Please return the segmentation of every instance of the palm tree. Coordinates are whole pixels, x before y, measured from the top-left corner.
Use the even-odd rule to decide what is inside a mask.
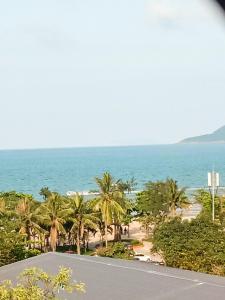
[[[129,180],[124,181],[120,180],[118,181],[118,185],[119,189],[123,192],[125,192],[129,194],[134,190],[135,186],[137,186],[137,183],[135,178],[133,177]]]
[[[121,207],[122,207],[123,211],[115,211],[113,216],[114,232],[114,241],[121,241],[121,234],[122,224],[126,223],[125,219],[129,214],[130,213],[129,211],[131,208],[131,204],[129,200],[126,197],[123,191],[120,193],[120,197],[117,198],[117,201]],[[129,227],[127,224],[126,225]],[[127,218],[126,220],[128,220]]]
[[[19,224],[19,233],[26,235],[27,241],[29,242],[31,241],[31,237],[44,231],[40,226],[38,223],[38,210],[37,212],[38,203],[31,198],[29,197],[25,197],[21,199],[20,199],[16,208],[16,214],[18,218]],[[27,246],[30,248],[30,245]]]
[[[39,193],[42,197],[43,195],[43,199],[46,200],[47,200],[48,197],[51,196],[51,192],[49,188],[48,187],[45,187],[41,188],[41,189]]]
[[[130,236],[130,223],[131,223],[134,216],[133,216],[132,212],[134,211],[135,207],[135,202],[129,199],[126,199],[125,202],[125,215],[123,217],[123,221],[122,221],[125,226],[127,226],[127,233],[129,239]]]
[[[90,209],[89,202],[84,200],[84,199],[85,198],[77,193],[76,194],[75,196],[70,198],[69,205],[71,212],[71,219],[73,223],[73,225],[71,229],[71,232],[75,232],[76,234],[77,254],[81,255],[80,254],[80,245],[81,241],[84,237],[84,232],[86,228],[91,229],[97,229],[97,224],[98,219],[95,215]]]
[[[144,228],[146,234],[146,238],[149,238],[151,226],[155,223],[155,219],[151,214],[147,214],[145,213],[143,214],[137,218],[137,221],[141,223],[143,228]]]
[[[51,193],[48,197],[45,203],[42,204],[39,209],[40,219],[43,224],[49,226],[50,228],[50,244],[52,251],[56,251],[56,247],[59,235],[61,233],[65,234],[66,233],[64,228],[63,225],[65,223],[69,213],[69,209],[67,208],[64,200],[58,193],[52,192]]]
[[[97,223],[97,227],[100,234],[100,241],[103,248],[104,243],[105,229],[105,224],[102,218],[102,214],[100,210],[98,210],[97,213],[98,222]],[[111,226],[108,226],[107,229],[107,234],[108,232],[111,236],[113,232],[113,231]],[[91,203],[92,207],[94,207],[94,211],[95,209],[96,211],[95,206],[96,199],[92,200]]]
[[[177,181],[176,181],[172,179],[167,179],[166,183],[167,187],[168,195],[167,194],[169,205],[169,210],[171,214],[172,217],[175,217],[177,208],[183,208],[188,207],[190,203],[189,202],[187,197],[185,193],[185,188],[180,189],[178,186]]]
[[[124,211],[120,204],[119,205],[119,200],[123,197],[123,193],[119,190],[118,185],[119,181],[115,182],[112,176],[107,172],[103,174],[103,178],[100,178],[96,177],[96,182],[99,188],[99,189],[100,196],[99,197],[95,199],[94,204],[95,209],[100,210],[102,215],[102,218],[104,222],[105,230],[105,242],[106,248],[108,245],[108,240],[107,235],[108,227],[112,222],[114,217],[124,213]]]
[[[6,212],[5,202],[4,198],[0,198],[0,216],[3,216]]]

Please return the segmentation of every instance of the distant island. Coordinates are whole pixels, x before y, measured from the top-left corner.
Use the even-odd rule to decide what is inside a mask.
[[[181,141],[178,143],[225,143],[225,125],[214,132],[213,133],[199,136],[193,137],[188,138]]]

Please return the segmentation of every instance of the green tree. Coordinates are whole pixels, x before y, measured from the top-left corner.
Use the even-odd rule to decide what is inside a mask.
[[[43,195],[43,199],[46,200],[47,200],[47,198],[51,196],[51,192],[49,188],[48,187],[45,187],[41,188],[41,189],[39,193],[42,197]]]
[[[31,198],[25,197],[20,199],[16,208],[16,214],[18,218],[17,222],[18,222],[19,229],[19,233],[25,235],[28,242],[28,246],[30,249],[31,243],[30,244],[32,237],[35,238],[35,236],[41,234],[39,233],[44,232],[44,231],[38,223],[39,214],[37,209],[39,204]]]
[[[77,254],[78,252],[79,256],[81,252],[80,249],[80,245],[81,241],[84,237],[85,228],[86,229],[97,229],[97,225],[98,219],[95,213],[90,209],[90,205],[88,201],[85,201],[83,196],[82,196],[77,193],[74,197],[69,198],[69,206],[71,214],[71,216],[70,220],[72,220],[73,224],[71,231],[76,233]]]
[[[137,209],[138,211],[147,215],[151,215],[156,218],[168,216],[176,217],[176,208],[183,208],[188,206],[189,204],[187,197],[185,194],[185,188],[179,189],[177,182],[172,179],[167,179],[166,181],[148,182],[145,186],[145,190],[137,195]]]
[[[174,180],[169,178],[165,183],[166,185],[166,195],[169,207],[169,210],[172,217],[175,217],[176,215],[176,211],[178,208],[180,209],[188,207],[190,203],[189,202],[187,197],[185,193],[186,188],[179,188],[177,183],[178,182]]]
[[[134,200],[131,200],[127,198],[126,200],[125,198],[125,202],[124,209],[125,213],[124,213],[122,221],[123,225],[127,226],[127,230],[128,238],[130,237],[130,224],[132,221],[134,217],[135,212],[136,213],[135,209],[136,205]]]
[[[137,185],[136,179],[133,177],[129,180],[124,181],[120,180],[118,182],[118,188],[123,192],[127,192],[128,194],[132,192]]]
[[[146,235],[146,237],[147,239],[150,235],[150,231],[152,225],[153,226],[155,224],[156,220],[157,219],[153,217],[153,216],[149,214],[143,213],[142,215],[137,218],[137,222],[138,220],[142,225],[142,227],[144,228]]]
[[[0,220],[0,266],[1,266],[12,263],[25,258],[24,250],[25,252],[25,250],[23,238],[18,232],[18,228],[16,222],[13,220],[9,220],[5,217],[1,217]]]
[[[0,198],[0,217],[4,215],[6,212],[5,202],[4,198]]]
[[[156,182],[150,182],[146,183],[144,191],[140,192],[137,196],[137,201],[136,208],[139,214],[139,215],[144,214],[153,216],[155,218],[162,217],[162,218],[169,213],[169,207],[167,186],[164,182],[158,181]]]
[[[105,243],[107,248],[108,242],[107,234],[108,230],[108,225],[112,224],[113,222],[113,218],[120,215],[124,213],[124,211],[122,207],[119,203],[122,197],[123,199],[123,194],[119,188],[118,187],[118,181],[114,181],[113,177],[107,172],[105,173],[104,173],[102,178],[100,178],[96,177],[96,182],[99,188],[99,190],[100,196],[96,198],[93,202],[94,204],[94,208],[101,211],[103,222],[104,220],[105,228]]]
[[[118,191],[122,192],[121,193],[121,194],[117,201],[123,209],[123,213],[119,212],[114,214],[113,223],[114,221],[114,240],[117,241],[121,241],[121,228],[122,224],[126,225],[128,228],[128,238],[129,236],[129,226],[132,219],[133,218],[131,214],[133,210],[134,206],[134,203],[127,196],[126,198],[126,194],[130,194],[134,189],[137,184],[137,183],[134,177],[133,177],[129,180],[124,181],[120,179],[116,181],[114,185],[117,186]]]
[[[202,210],[201,214],[206,215],[211,218],[212,214],[212,198],[210,192],[203,189],[199,189],[194,195],[195,200],[201,204],[202,206]],[[216,218],[218,218],[220,211],[220,197],[216,196],[215,199],[215,214]]]
[[[225,253],[224,249],[225,241],[225,234],[222,226],[212,223],[210,219],[206,217],[199,217],[189,222],[187,221],[183,221],[179,218],[174,218],[167,222],[163,223],[155,228],[153,241],[154,247],[154,251],[162,253],[165,261],[168,266],[213,274],[225,276]]]
[[[59,195],[58,193],[52,192],[51,194],[43,204],[38,208],[39,218],[41,223],[50,227],[50,243],[52,251],[56,251],[56,247],[59,235],[59,233],[66,234],[66,232],[63,226],[63,225],[66,221],[70,212],[70,211],[66,205],[64,198]]]
[[[5,207],[8,212],[10,211],[13,212],[18,204],[19,200],[26,198],[28,198],[33,199],[32,195],[20,193],[18,193],[15,191],[12,191],[8,192],[0,192],[0,198],[4,200],[5,204]]]

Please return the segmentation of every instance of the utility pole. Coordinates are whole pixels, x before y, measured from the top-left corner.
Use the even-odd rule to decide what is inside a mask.
[[[219,173],[218,173],[213,170],[213,171],[208,173],[208,186],[211,194],[212,200],[212,220],[214,223],[215,219],[215,198],[218,188],[220,184],[220,178]]]

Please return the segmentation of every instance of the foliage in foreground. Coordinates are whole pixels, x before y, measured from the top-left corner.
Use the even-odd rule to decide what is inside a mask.
[[[22,272],[20,276],[20,280],[18,284],[14,287],[11,281],[5,281],[0,284],[0,300],[50,300],[63,299],[60,295],[60,291],[64,291],[68,293],[73,293],[74,291],[85,292],[85,284],[81,283],[72,282],[72,272],[69,268],[60,267],[59,273],[54,276],[50,275],[40,269],[36,268],[27,269]]]
[[[195,219],[190,222],[181,220],[176,218],[168,222],[164,223],[156,228],[153,239],[154,247],[154,251],[162,252],[166,265],[168,266],[196,271],[225,276],[225,233],[223,229],[220,225],[214,224],[208,219],[200,218]]]

